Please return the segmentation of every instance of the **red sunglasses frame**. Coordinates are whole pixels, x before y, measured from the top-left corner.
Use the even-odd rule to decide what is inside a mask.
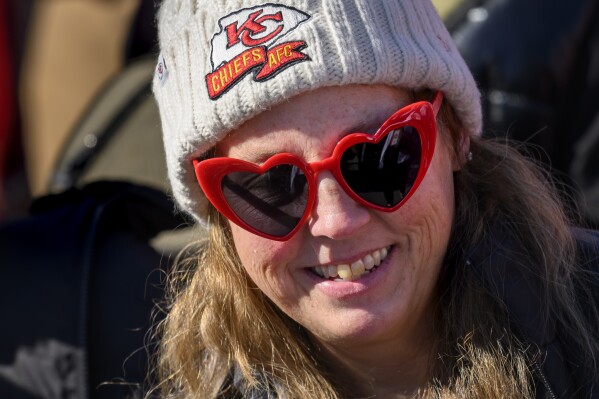
[[[237,159],[225,157],[210,158],[201,161],[197,159],[193,160],[197,181],[207,198],[220,213],[239,226],[252,233],[262,237],[278,241],[285,241],[292,237],[304,224],[310,216],[316,199],[316,177],[321,171],[326,170],[330,171],[344,191],[355,201],[369,208],[385,212],[393,212],[400,208],[412,195],[420,185],[431,163],[435,147],[437,130],[436,117],[443,101],[443,96],[442,92],[437,92],[432,102],[422,101],[407,105],[394,113],[384,122],[374,135],[363,133],[352,133],[342,138],[335,147],[331,156],[321,161],[309,163],[296,155],[288,153],[277,154],[271,157],[259,166],[249,162]],[[340,170],[340,160],[343,153],[351,146],[361,143],[369,143],[376,144],[389,133],[404,126],[413,126],[420,135],[421,145],[421,161],[418,174],[410,190],[400,202],[392,207],[384,207],[370,203],[357,195],[345,181]],[[305,210],[297,225],[285,236],[273,236],[256,229],[242,220],[228,205],[221,188],[221,182],[224,176],[233,172],[247,172],[259,174],[263,174],[271,168],[283,164],[291,164],[296,166],[304,172],[308,185],[308,197]]]

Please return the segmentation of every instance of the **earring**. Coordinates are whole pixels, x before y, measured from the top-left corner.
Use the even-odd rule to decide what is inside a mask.
[[[468,162],[472,161],[473,157],[473,154],[470,150],[467,155],[467,158]]]

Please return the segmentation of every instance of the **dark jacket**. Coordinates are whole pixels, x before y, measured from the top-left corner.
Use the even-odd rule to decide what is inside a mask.
[[[526,265],[528,252],[505,230],[496,226],[487,240],[476,246],[466,261],[468,270],[473,271],[483,287],[493,296],[506,306],[510,319],[512,329],[526,345],[534,345],[542,351],[539,362],[535,365],[536,377],[537,398],[586,398],[599,399],[599,378],[585,370],[577,362],[585,357],[560,337],[560,322],[554,317],[548,320],[542,320],[544,303],[541,294],[540,280]],[[596,287],[593,298],[579,297],[580,302],[584,305],[589,299],[599,305],[599,232],[577,229],[572,231],[576,239],[579,263],[587,272],[592,285]]]

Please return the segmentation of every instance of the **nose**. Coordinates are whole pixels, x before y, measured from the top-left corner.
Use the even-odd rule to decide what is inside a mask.
[[[358,231],[370,221],[371,214],[369,210],[353,200],[342,188],[331,173],[327,171],[318,174],[317,181],[317,192],[316,201],[312,210],[308,225],[310,231],[313,236],[327,237],[333,239],[342,239],[350,237]]]

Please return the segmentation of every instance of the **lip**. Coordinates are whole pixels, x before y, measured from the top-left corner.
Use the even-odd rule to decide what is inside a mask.
[[[374,272],[361,276],[358,280],[352,281],[331,281],[320,277],[308,269],[304,269],[304,273],[310,280],[314,284],[314,288],[318,290],[327,296],[336,299],[347,299],[366,294],[368,292],[375,289],[385,281],[385,275],[389,268],[389,264],[395,255],[396,246],[391,246],[389,253],[382,263],[378,266]]]

